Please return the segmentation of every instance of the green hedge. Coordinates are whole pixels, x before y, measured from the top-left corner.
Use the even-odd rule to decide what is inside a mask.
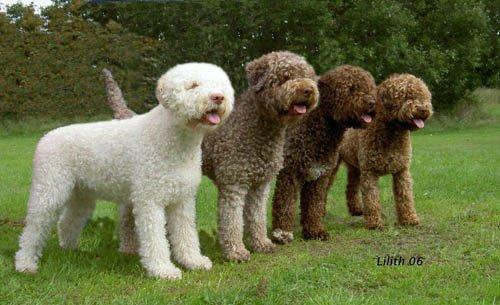
[[[243,70],[244,63],[269,51],[286,49],[306,56],[320,74],[340,64],[349,63],[359,65],[372,72],[378,82],[393,73],[408,72],[420,76],[428,83],[434,96],[434,104],[438,111],[450,110],[469,92],[479,86],[499,86],[500,65],[498,56],[499,8],[495,1],[339,1],[206,1],[135,2],[96,4],[82,4],[78,1],[57,1],[57,6],[43,11],[49,26],[39,22],[29,9],[18,5],[7,14],[0,14],[0,47],[10,55],[2,56],[0,65],[7,65],[0,73],[3,88],[0,88],[0,118],[35,115],[68,116],[106,112],[103,87],[99,77],[99,69],[104,66],[111,68],[115,74],[133,108],[138,111],[146,111],[154,102],[153,95],[154,79],[170,67],[180,62],[197,61],[213,62],[223,67],[229,74],[238,92],[246,86]],[[30,22],[36,25],[22,25]]]
[[[145,111],[148,107],[147,103],[155,102],[151,93],[152,84],[145,77],[156,78],[156,71],[149,75],[151,63],[146,58],[154,57],[160,46],[153,40],[126,32],[117,24],[112,22],[105,26],[69,15],[65,9],[52,8],[45,12],[48,23],[33,13],[33,8],[17,5],[10,8],[6,14],[0,13],[0,119],[16,120],[31,117],[59,117],[92,116],[109,111],[105,103],[105,93],[100,71],[104,67],[112,68],[120,82],[127,90],[127,96],[135,103],[131,105]]]

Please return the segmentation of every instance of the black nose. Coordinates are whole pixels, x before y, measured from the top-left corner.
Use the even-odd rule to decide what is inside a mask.
[[[419,115],[423,118],[429,117],[430,113],[429,109],[425,108],[426,107],[422,107],[420,108],[419,108],[417,112],[418,112]]]
[[[376,100],[372,99],[368,102],[369,106],[373,107],[375,105],[375,101]]]

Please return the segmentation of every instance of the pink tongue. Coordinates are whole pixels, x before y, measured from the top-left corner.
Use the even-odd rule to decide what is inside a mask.
[[[218,114],[214,113],[209,113],[207,117],[207,119],[210,123],[214,124],[218,124],[220,121],[220,116]]]
[[[366,123],[370,123],[372,121],[372,117],[369,115],[366,114],[361,116],[362,120]]]
[[[303,114],[307,112],[307,107],[304,105],[294,105],[293,108],[295,112],[299,114]]]
[[[413,122],[419,129],[424,128],[424,124],[425,125],[423,120],[421,119],[413,119]]]

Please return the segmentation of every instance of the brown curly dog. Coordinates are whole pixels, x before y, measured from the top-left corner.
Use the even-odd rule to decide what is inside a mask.
[[[414,204],[410,166],[412,150],[410,132],[424,127],[426,121],[432,114],[431,94],[422,80],[410,74],[402,74],[400,75],[393,75],[378,86],[376,112],[375,120],[364,130],[348,130],[340,146],[340,159],[346,164],[348,173],[348,181],[346,193],[348,209],[352,215],[364,215],[365,226],[370,229],[381,228],[383,224],[379,194],[378,180],[382,175],[392,174],[393,180],[393,189],[398,220],[401,225],[418,225],[420,221],[415,210]],[[361,189],[362,199],[358,196]]]
[[[203,173],[213,180],[219,191],[218,201],[219,219],[218,234],[223,254],[228,260],[244,261],[249,259],[250,255],[243,242],[244,229],[248,232],[250,245],[255,252],[272,252],[275,247],[267,235],[266,220],[266,206],[271,182],[277,175],[283,164],[283,151],[286,129],[290,124],[295,123],[316,106],[319,98],[315,71],[303,57],[289,52],[271,52],[247,64],[246,71],[249,87],[236,102],[234,110],[225,123],[212,133],[206,136],[202,145]]]
[[[307,239],[327,239],[328,235],[321,220],[325,213],[326,196],[331,177],[331,172],[338,162],[338,147],[345,131],[348,127],[361,128],[367,126],[371,121],[375,109],[376,87],[373,77],[370,73],[358,67],[343,65],[326,73],[319,79],[320,101],[319,106],[314,110],[302,121],[288,128],[284,154],[284,167],[278,175],[273,201],[273,230],[272,237],[276,242],[285,243],[293,241],[293,230],[295,203],[300,193],[301,223],[303,227],[303,236]]]

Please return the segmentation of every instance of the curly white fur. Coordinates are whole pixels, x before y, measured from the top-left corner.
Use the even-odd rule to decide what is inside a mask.
[[[174,67],[159,79],[156,94],[160,104],[149,112],[126,120],[71,125],[51,131],[40,140],[35,152],[32,184],[25,227],[20,239],[20,248],[15,257],[16,271],[36,273],[44,242],[61,210],[58,226],[60,245],[65,248],[76,248],[81,231],[92,212],[96,198],[120,203],[122,212],[128,206],[132,207],[135,218],[141,261],[150,275],[163,278],[181,278],[181,271],[170,262],[170,242],[174,259],[189,269],[210,269],[213,263],[200,252],[195,220],[195,196],[201,177],[201,142],[204,134],[216,127],[217,123],[207,119],[208,115],[216,113],[224,120],[231,112],[234,100],[234,92],[229,79],[223,70],[214,65],[202,63],[189,63]],[[214,101],[214,95],[218,95],[218,101]]]

